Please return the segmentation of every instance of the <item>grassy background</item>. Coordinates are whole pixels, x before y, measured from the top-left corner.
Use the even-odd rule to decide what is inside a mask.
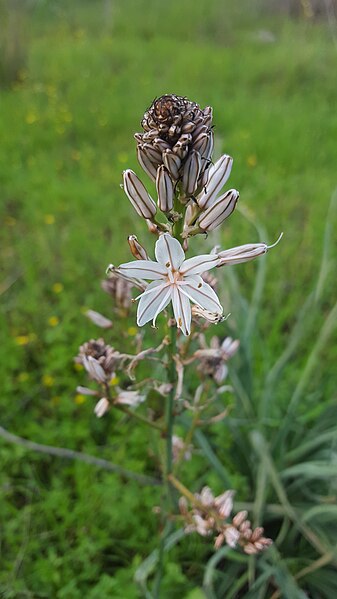
[[[109,300],[98,287],[107,263],[129,260],[126,236],[134,232],[146,243],[145,227],[136,217],[119,187],[122,170],[127,166],[141,172],[136,163],[133,137],[143,113],[154,97],[172,91],[214,108],[218,153],[225,151],[235,157],[231,184],[240,190],[242,211],[263,224],[270,243],[284,230],[284,240],[266,259],[267,276],[251,343],[257,350],[254,362],[254,396],[258,396],[266,372],[288,344],[298,314],[317,279],[329,202],[336,185],[336,49],[326,22],[300,18],[294,20],[262,10],[257,3],[182,0],[165,3],[153,0],[94,1],[90,2],[58,2],[12,3],[10,12],[2,1],[0,159],[1,260],[0,365],[2,426],[36,441],[73,448],[106,457],[135,470],[151,469],[144,432],[112,418],[94,421],[91,402],[75,395],[75,386],[85,380],[71,362],[81,342],[98,335],[97,329],[82,316],[88,306],[108,314]],[[6,597],[138,597],[132,579],[133,570],[156,544],[157,522],[150,509],[160,499],[157,491],[147,488],[136,491],[137,484],[87,466],[44,457],[1,442],[1,555],[0,592]],[[291,361],[273,392],[277,428],[336,293],[336,283],[331,264],[324,291]],[[335,405],[336,334],[331,328],[329,342],[324,345],[306,391],[306,401],[299,405],[299,416]],[[199,585],[207,547],[193,538],[185,540],[184,568],[172,559],[166,579],[166,597],[179,591],[185,598]],[[227,293],[234,281],[225,279],[224,299],[233,319],[216,332],[224,335],[240,325],[241,312],[249,309],[257,267],[251,264],[236,268],[240,293]],[[242,212],[237,212],[219,234],[222,247],[257,240],[257,234]],[[239,490],[239,499],[254,499],[251,482],[226,452],[233,439],[218,430],[218,446]],[[204,472],[197,484],[207,481],[219,486],[213,473]],[[116,321],[112,338],[118,341],[124,332]]]

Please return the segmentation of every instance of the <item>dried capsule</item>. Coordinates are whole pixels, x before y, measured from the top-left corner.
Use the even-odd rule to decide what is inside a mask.
[[[147,253],[144,247],[139,243],[138,239],[135,235],[131,235],[129,236],[128,237],[128,241],[131,252],[134,257],[139,260],[148,260],[149,258]]]

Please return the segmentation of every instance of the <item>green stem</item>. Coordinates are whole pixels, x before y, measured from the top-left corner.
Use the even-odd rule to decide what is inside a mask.
[[[175,389],[176,371],[175,367],[174,356],[176,353],[176,344],[177,330],[176,326],[171,326],[171,343],[169,347],[170,356],[169,371],[169,380],[172,385],[172,388],[168,397],[167,396],[166,411],[166,466],[165,479],[171,474],[173,462],[172,449],[172,441],[174,418],[174,403]],[[171,494],[171,488],[168,484],[168,488]]]
[[[162,432],[164,431],[163,427],[155,422],[154,422],[143,416],[131,410],[125,406],[114,404],[114,407],[128,415],[133,418],[144,424]]]
[[[170,513],[173,508],[173,490],[168,477],[171,475],[173,466],[172,440],[174,420],[174,404],[175,390],[176,372],[174,358],[176,351],[176,343],[177,331],[176,326],[171,326],[171,343],[169,347],[169,356],[168,379],[172,386],[170,393],[167,397],[165,415],[165,421],[166,453],[164,467],[165,501],[164,499],[165,519],[165,524],[161,536],[158,559],[158,566],[153,589],[153,595],[154,599],[159,599],[160,595],[160,588],[163,575],[165,544],[172,528],[172,523],[169,518]]]

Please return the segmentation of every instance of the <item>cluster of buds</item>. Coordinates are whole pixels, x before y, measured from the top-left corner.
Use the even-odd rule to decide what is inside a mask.
[[[233,507],[233,500],[234,492],[230,490],[225,492],[218,497],[214,497],[212,492],[209,487],[204,487],[200,494],[194,494],[191,501],[192,505],[189,510],[188,502],[184,496],[180,498],[179,503],[180,512],[184,519],[185,523],[185,532],[188,533],[196,532],[202,536],[216,535],[214,546],[217,550],[225,543],[232,548],[241,546],[246,554],[255,554],[261,552],[272,544],[272,540],[263,536],[264,530],[261,526],[252,529],[251,523],[247,518],[247,514],[246,510],[238,512],[231,520],[229,520]]]
[[[222,189],[229,178],[233,161],[230,156],[224,155],[213,165],[212,160],[214,138],[212,124],[212,110],[209,106],[202,110],[197,104],[177,95],[164,95],[154,101],[142,120],[144,132],[136,134],[138,160],[144,170],[156,184],[157,202],[153,200],[142,182],[131,168],[123,173],[123,188],[138,215],[147,220],[151,231],[171,231],[169,223],[160,223],[156,219],[157,208],[167,216],[169,222],[174,222],[183,218],[182,236],[186,238],[199,233],[205,233],[211,231],[223,222],[234,210],[240,193],[233,189],[221,194]]]
[[[147,174],[155,181],[157,177],[158,168],[165,168],[173,182],[182,181],[184,192],[188,195],[192,195],[197,187],[202,187],[204,175],[208,168],[213,149],[214,141],[212,126],[212,110],[209,106],[202,110],[199,105],[183,97],[175,95],[164,95],[154,101],[146,112],[141,123],[145,133],[134,134],[137,142],[137,154],[139,162]],[[194,185],[189,174],[193,170]]]

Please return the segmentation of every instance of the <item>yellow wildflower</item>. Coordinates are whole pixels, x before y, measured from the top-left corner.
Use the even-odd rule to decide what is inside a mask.
[[[54,377],[48,374],[44,374],[42,378],[42,384],[46,387],[51,387],[53,386],[55,381]]]
[[[22,346],[26,345],[30,342],[30,338],[29,335],[20,335],[15,337],[15,341],[17,345]]]
[[[77,405],[81,405],[82,404],[86,401],[86,397],[84,395],[80,394],[76,394],[75,397],[75,402]]]
[[[133,326],[130,326],[127,330],[127,334],[130,336],[134,336],[136,335],[138,331],[137,327]]]
[[[56,327],[59,323],[59,318],[56,316],[51,316],[48,320],[48,324],[52,327]]]
[[[251,155],[247,158],[247,162],[248,166],[252,167],[253,169],[257,164],[257,157],[254,153],[253,155]]]
[[[52,287],[52,291],[56,294],[58,294],[62,292],[64,288],[63,284],[59,282],[55,282]]]
[[[45,214],[44,219],[45,224],[50,225],[54,224],[55,222],[55,216],[52,214]]]

